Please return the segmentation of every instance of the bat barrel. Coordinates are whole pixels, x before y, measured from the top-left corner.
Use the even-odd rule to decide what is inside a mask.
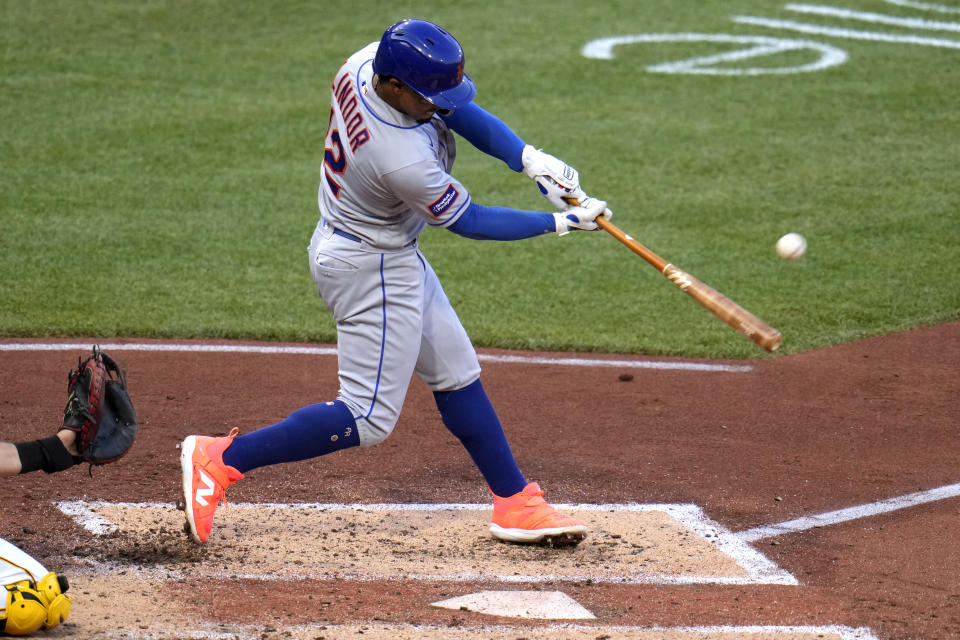
[[[665,276],[704,307],[737,331],[744,335],[762,348],[770,352],[775,351],[782,343],[782,334],[721,293],[672,264],[667,264],[661,272]]]
[[[598,225],[653,266],[676,285],[717,317],[767,351],[772,352],[779,348],[782,342],[782,336],[780,332],[767,324],[722,294],[662,258],[621,230],[605,218],[599,216],[596,220]]]

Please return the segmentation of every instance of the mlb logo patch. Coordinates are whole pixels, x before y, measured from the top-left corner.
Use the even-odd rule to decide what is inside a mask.
[[[439,217],[447,211],[459,197],[459,192],[451,182],[444,193],[435,201],[427,206],[434,217]]]

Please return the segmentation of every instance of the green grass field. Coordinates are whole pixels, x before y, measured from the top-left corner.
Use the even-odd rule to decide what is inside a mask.
[[[199,337],[330,342],[335,328],[312,285],[305,252],[317,215],[316,200],[332,75],[344,59],[401,17],[423,17],[444,25],[462,41],[480,104],[509,123],[522,138],[578,167],[585,190],[610,202],[616,224],[664,257],[718,289],[784,332],[783,354],[958,319],[960,299],[960,33],[797,13],[784,2],[746,0],[710,4],[699,0],[506,2],[349,2],[0,0],[0,163],[0,336]],[[503,243],[469,241],[443,230],[427,229],[421,243],[477,346],[741,358],[764,355],[604,232]],[[846,63],[813,72],[726,76],[654,73],[647,66],[742,49],[743,45],[710,42],[623,44],[610,60],[586,58],[580,47],[598,37],[678,32],[814,40],[846,51]],[[462,142],[455,172],[479,203],[550,210],[531,182]],[[734,15],[760,16],[855,30],[956,41],[955,47],[813,35],[735,22]],[[949,13],[912,9],[877,0],[846,0],[835,7],[960,24],[960,3],[942,0]],[[807,48],[718,66],[780,68],[813,63],[820,54]],[[777,259],[773,244],[786,231],[802,232],[810,242],[807,255],[792,264]]]

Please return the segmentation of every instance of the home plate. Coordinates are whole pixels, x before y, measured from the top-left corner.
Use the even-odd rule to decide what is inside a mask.
[[[433,607],[469,611],[491,615],[537,619],[595,619],[593,614],[563,592],[555,591],[483,591],[432,603]]]

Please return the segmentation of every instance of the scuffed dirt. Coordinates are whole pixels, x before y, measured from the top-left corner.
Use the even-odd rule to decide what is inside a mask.
[[[50,476],[35,474],[2,480],[0,535],[70,577],[74,608],[69,621],[45,637],[199,637],[264,638],[375,637],[374,633],[408,633],[382,625],[427,625],[443,637],[482,632],[487,625],[505,625],[510,637],[550,637],[550,625],[430,608],[431,602],[484,589],[547,589],[564,591],[598,616],[585,635],[619,637],[616,627],[727,625],[840,625],[869,628],[881,640],[935,640],[960,636],[960,544],[958,499],[943,500],[889,514],[760,541],[752,546],[800,580],[800,586],[603,584],[575,580],[520,585],[487,578],[450,583],[395,579],[362,581],[337,577],[283,577],[299,566],[327,563],[322,538],[351,545],[351,524],[299,533],[272,543],[290,550],[276,580],[249,579],[229,572],[212,579],[210,572],[262,564],[249,532],[282,528],[282,522],[224,522],[213,545],[196,549],[183,535],[180,522],[146,522],[146,536],[114,535],[98,539],[61,513],[52,502],[70,499],[170,503],[179,486],[178,442],[191,433],[223,434],[236,425],[243,432],[276,422],[304,404],[331,399],[337,394],[335,356],[179,353],[125,351],[114,353],[127,364],[131,393],[143,426],[128,456],[88,476],[86,467]],[[544,486],[549,501],[571,503],[694,503],[726,528],[735,531],[959,483],[960,322],[810,352],[748,361],[753,371],[735,374],[608,367],[589,369],[550,364],[484,363],[484,382],[526,476]],[[416,380],[395,433],[384,444],[304,462],[255,470],[227,492],[230,502],[410,503],[487,503],[490,496],[467,455],[439,421],[431,394]],[[0,351],[0,438],[16,441],[50,434],[62,409],[66,374],[78,355],[69,351]],[[629,542],[644,547],[639,557],[661,558],[649,540],[614,541],[603,528],[574,550],[533,549],[518,555],[483,538],[481,521],[454,545],[437,532],[422,532],[421,541],[432,542],[436,566],[463,556],[486,572],[496,562],[525,562],[552,551],[562,560],[588,550],[600,564]],[[406,536],[385,530],[375,551],[388,564],[404,554]]]

